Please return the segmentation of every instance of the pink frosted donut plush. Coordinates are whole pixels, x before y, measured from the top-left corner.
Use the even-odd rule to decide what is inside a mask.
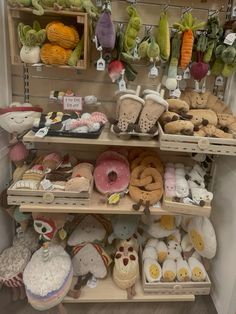
[[[129,184],[130,178],[130,173],[129,164],[126,158],[122,155],[116,152],[112,151],[106,151],[98,158],[94,173],[94,178],[96,187],[99,192],[103,194],[110,194],[126,190]]]

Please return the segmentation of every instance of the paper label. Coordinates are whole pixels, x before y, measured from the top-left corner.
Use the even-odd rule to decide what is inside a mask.
[[[172,97],[179,98],[181,96],[181,92],[179,88],[176,89],[171,91],[170,92],[170,96]]]
[[[53,185],[50,180],[46,179],[43,179],[40,184],[41,184],[41,185],[44,190],[48,190],[52,189]]]
[[[83,101],[82,97],[76,96],[64,96],[63,99],[63,109],[65,110],[78,111],[82,111],[82,105]]]
[[[190,69],[188,68],[184,71],[183,76],[183,78],[186,79],[190,79]]]
[[[125,91],[126,89],[126,83],[124,79],[121,79],[118,84],[119,84],[119,90],[121,91]]]
[[[181,81],[182,79],[182,75],[177,75],[176,78],[177,81]]]
[[[161,203],[158,201],[157,203],[152,206],[155,208],[161,208]]]
[[[225,44],[232,46],[233,45],[236,38],[236,33],[231,33],[227,35],[224,41]]]
[[[101,58],[97,60],[97,71],[105,71],[105,60],[102,58]]]
[[[154,66],[150,69],[149,76],[151,78],[156,78],[158,75],[158,68]]]
[[[217,76],[215,80],[215,85],[218,86],[223,86],[224,84],[224,78],[221,76]]]
[[[87,287],[92,288],[96,288],[98,284],[98,282],[97,277],[96,279],[93,275],[92,278],[88,280],[87,284],[86,285]]]
[[[46,136],[49,130],[49,128],[47,127],[45,127],[40,129],[35,133],[36,138],[37,137],[42,138]]]

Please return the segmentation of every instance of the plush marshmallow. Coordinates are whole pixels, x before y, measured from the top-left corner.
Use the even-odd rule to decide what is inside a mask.
[[[176,187],[175,185],[176,191],[176,196],[182,198],[187,197],[189,194],[189,188],[188,183],[186,179],[181,177],[177,177],[176,180]]]
[[[176,163],[175,166],[176,170],[177,168],[181,168],[184,169],[184,164],[182,163]]]
[[[167,167],[170,168],[174,168],[174,163],[169,162],[167,163],[166,164],[166,169]]]
[[[159,241],[156,247],[157,251],[158,261],[159,263],[163,263],[166,259],[167,258],[168,250],[166,245],[163,241]]]
[[[203,265],[200,261],[193,257],[190,257],[188,261],[191,272],[191,277],[192,281],[198,282],[203,281],[207,280],[206,279],[207,274],[205,269]]]
[[[207,189],[201,188],[191,188],[191,193],[193,201],[201,205],[202,203],[204,207],[205,203],[210,203],[212,201],[213,197],[213,193],[206,190]]]
[[[170,179],[175,180],[175,172],[172,173],[172,172],[167,171],[166,173],[165,171],[164,178],[166,180]]]
[[[177,178],[177,176],[181,177],[185,177],[185,175],[186,173],[184,168],[177,168],[175,171],[175,175]]]
[[[196,188],[205,188],[205,183],[203,182],[199,183],[197,180],[197,182],[190,180],[188,180],[189,189]]]
[[[162,274],[162,270],[160,264],[154,259],[148,258],[144,260],[144,266],[143,264],[144,272],[145,276],[147,281],[150,282],[157,282],[161,280]]]
[[[156,260],[157,260],[157,250],[153,247],[146,247],[143,252],[142,256],[143,262],[146,258],[150,258]]]
[[[176,276],[176,262],[174,260],[168,259],[164,261],[162,268],[162,272],[163,280],[166,282],[173,282],[175,280]]]
[[[195,164],[193,168],[193,170],[197,171],[200,176],[204,178],[204,177],[206,174],[206,170],[199,165],[200,164]]]
[[[150,247],[152,247],[156,249],[157,245],[159,241],[158,239],[154,238],[150,238],[147,242],[145,246],[145,248]]]
[[[180,252],[178,250],[174,249],[168,249],[167,258],[168,259],[170,259],[176,262],[178,258],[181,258],[182,257]]]
[[[196,183],[199,187],[203,186],[204,182],[204,177],[203,177],[194,169],[193,169],[187,174],[186,174],[185,178],[188,180],[190,180]]]
[[[176,263],[177,273],[177,280],[181,282],[191,281],[191,270],[186,260],[184,260],[181,258],[179,258]]]
[[[202,256],[208,259],[212,259],[215,256],[216,252],[217,245],[215,232],[212,224],[208,218],[204,217],[195,217],[193,218],[192,218],[188,226],[188,233],[195,250]]]
[[[167,246],[168,250],[172,249],[176,250],[180,252],[182,252],[182,249],[179,243],[173,240],[169,240],[171,241],[168,241]]]
[[[184,231],[187,232],[188,232],[188,226],[190,222],[192,217],[187,215],[183,216],[182,217],[181,226]]]
[[[175,180],[173,177],[172,179],[170,178],[168,179],[166,179],[164,184],[165,186],[165,193],[167,197],[174,197],[176,195],[175,186]]]

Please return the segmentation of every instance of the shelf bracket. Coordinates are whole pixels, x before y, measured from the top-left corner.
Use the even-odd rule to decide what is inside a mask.
[[[29,102],[29,69],[27,65],[25,63],[23,66],[24,85],[24,102],[27,103]]]

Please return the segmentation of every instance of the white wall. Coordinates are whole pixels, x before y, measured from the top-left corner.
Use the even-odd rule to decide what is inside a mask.
[[[7,36],[5,32],[7,28],[6,27],[6,16],[4,8],[5,1],[0,1],[0,40],[1,44],[0,55],[0,89],[1,101],[0,106],[3,106],[9,104],[11,97],[11,89],[9,67],[10,65],[8,57],[5,52],[10,50],[6,48],[7,44]],[[10,177],[10,164],[9,160],[7,156],[8,134],[1,129],[0,130],[0,192],[4,189],[9,181]],[[0,252],[5,248],[10,245],[12,237],[13,232],[12,223],[12,219],[2,210],[0,210]]]

